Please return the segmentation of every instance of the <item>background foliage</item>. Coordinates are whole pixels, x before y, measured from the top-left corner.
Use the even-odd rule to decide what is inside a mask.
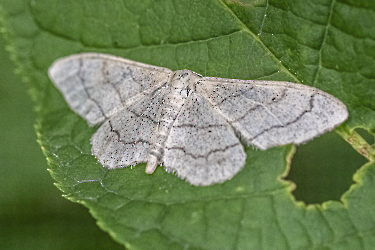
[[[33,104],[27,92],[28,85],[21,83],[20,79],[14,75],[14,67],[9,58],[9,54],[5,50],[4,40],[0,36],[0,112],[1,116],[0,123],[0,235],[0,249],[56,249],[60,250],[71,249],[124,249],[95,225],[95,221],[84,207],[70,202],[62,197],[60,191],[54,187],[53,182],[47,170],[47,163],[36,140],[35,130],[32,126],[35,122],[35,115],[33,111]]]
[[[21,75],[32,84],[32,94],[36,103],[38,140],[49,162],[50,171],[58,186],[70,200],[81,203],[88,207],[102,229],[107,230],[114,239],[132,249],[370,249],[375,238],[374,189],[375,167],[373,161],[373,136],[365,131],[374,133],[375,125],[374,42],[375,7],[370,1],[243,1],[113,1],[1,0],[2,19],[11,54]],[[317,87],[338,97],[348,106],[350,117],[344,126],[336,131],[353,145],[355,151],[336,134],[328,134],[298,149],[293,161],[293,170],[289,177],[297,183],[296,198],[310,203],[337,200],[353,181],[349,179],[358,167],[363,166],[355,175],[356,184],[338,202],[332,201],[319,205],[308,206],[296,201],[291,194],[295,185],[280,178],[287,174],[294,150],[293,146],[280,147],[265,151],[259,151],[247,148],[248,159],[245,168],[229,182],[207,187],[194,187],[159,168],[152,176],[144,175],[144,165],[112,171],[105,170],[91,155],[89,140],[96,128],[88,128],[85,122],[68,108],[61,95],[49,81],[46,73],[50,64],[59,57],[85,51],[105,52],[172,69],[188,68],[204,75],[230,78],[288,80]],[[360,133],[367,141],[355,132],[353,128],[365,128]]]

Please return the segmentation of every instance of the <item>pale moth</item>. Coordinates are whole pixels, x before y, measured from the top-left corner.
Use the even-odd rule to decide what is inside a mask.
[[[150,174],[154,172],[157,166],[162,164],[168,172],[173,172],[193,185],[204,186],[223,182],[230,179],[240,171],[245,164],[246,158],[244,147],[240,142],[264,150],[273,147],[292,143],[297,144],[304,143],[336,127],[347,119],[348,113],[346,106],[335,97],[318,89],[300,84],[276,81],[240,80],[209,77],[203,77],[189,70],[172,71],[166,68],[149,65],[110,55],[94,53],[85,53],[69,56],[55,61],[49,69],[49,77],[63,95],[70,108],[85,119],[90,126],[101,125],[91,139],[92,153],[103,166],[112,169],[125,167],[147,162],[146,173]]]

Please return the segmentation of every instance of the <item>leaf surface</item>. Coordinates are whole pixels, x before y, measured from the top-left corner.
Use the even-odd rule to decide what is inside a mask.
[[[283,1],[279,0],[261,1],[113,1],[3,0],[1,4],[2,18],[14,59],[21,74],[35,85],[32,90],[39,118],[37,126],[39,141],[49,161],[51,174],[67,197],[88,207],[102,229],[108,231],[113,238],[130,249],[370,249],[375,243],[375,178],[374,149],[353,135],[353,129],[359,127],[375,132],[375,70],[375,10],[375,6],[367,1]],[[356,149],[370,161],[354,175],[355,183],[340,201],[308,206],[296,201],[291,194],[294,184],[280,179],[287,174],[294,149],[291,145],[263,151],[246,148],[247,162],[243,170],[230,181],[206,187],[194,187],[159,167],[153,175],[144,174],[145,163],[132,168],[109,170],[102,167],[91,154],[90,138],[97,128],[89,128],[85,121],[70,110],[59,92],[48,79],[47,68],[58,58],[80,52],[103,52],[174,70],[186,68],[207,76],[246,79],[288,80],[314,86],[336,96],[346,104],[350,113],[349,120],[338,130],[345,139],[353,138],[359,141]],[[361,145],[365,152],[359,151]]]

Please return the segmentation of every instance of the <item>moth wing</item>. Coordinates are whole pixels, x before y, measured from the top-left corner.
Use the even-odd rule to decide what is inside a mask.
[[[62,93],[69,106],[78,114],[88,121],[89,125],[96,125],[101,123],[122,108],[127,106],[136,101],[143,98],[167,82],[172,71],[166,68],[158,67],[141,63],[110,55],[95,53],[84,53],[66,57],[58,60],[53,63],[49,69],[49,77],[55,85]]]
[[[183,106],[179,114],[172,127],[165,144],[163,160],[166,170],[175,172],[181,178],[194,185],[204,186],[222,182],[230,179],[244,167],[246,159],[246,155],[243,146],[228,123],[208,102],[205,98],[193,91],[185,101]]]
[[[92,153],[98,160],[103,165],[109,168],[119,168],[137,164],[143,162],[147,162],[147,158],[153,138],[158,125],[158,121],[159,111],[163,103],[164,94],[166,90],[163,87],[156,90],[152,93],[128,107],[120,110],[114,115],[103,123],[91,139],[92,147]]]
[[[348,116],[348,112],[346,107],[340,100],[329,94],[315,88],[300,84],[286,82],[268,81],[248,81],[203,77],[196,85],[197,91],[206,97],[217,111],[231,124],[244,142],[264,150],[271,147],[283,145],[291,143],[300,144],[331,130],[346,120]]]

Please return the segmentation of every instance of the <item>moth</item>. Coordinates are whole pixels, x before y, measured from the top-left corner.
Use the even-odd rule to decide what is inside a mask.
[[[146,173],[152,174],[158,165],[163,165],[166,170],[196,186],[205,186],[229,180],[245,166],[246,156],[242,143],[264,150],[269,148],[293,143],[298,144],[304,143],[336,127],[347,119],[348,113],[346,106],[335,97],[318,89],[300,84],[278,81],[241,80],[210,77],[204,77],[187,69],[174,71],[166,68],[154,66],[106,54],[92,53],[84,53],[66,57],[55,61],[49,69],[49,77],[62,94],[70,108],[86,120],[90,126],[101,125],[91,139],[92,153],[103,166],[112,169],[133,166],[146,161]]]

